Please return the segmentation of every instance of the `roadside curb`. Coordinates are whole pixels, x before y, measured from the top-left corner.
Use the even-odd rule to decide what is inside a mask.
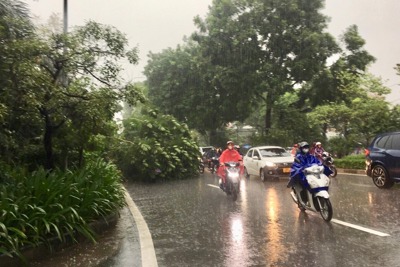
[[[366,175],[366,171],[365,170],[355,169],[349,169],[337,168],[338,173],[346,173],[355,174]]]
[[[158,267],[156,256],[152,239],[151,234],[147,225],[147,224],[139,210],[129,194],[126,188],[124,186],[125,194],[125,200],[132,215],[136,224],[138,230],[140,245],[141,254],[142,266],[147,267]]]
[[[61,241],[55,237],[48,240],[51,245],[51,249],[50,247],[44,243],[38,246],[34,247],[28,247],[22,250],[22,255],[24,256],[28,263],[34,261],[39,261],[43,259],[64,249],[71,247],[75,244],[70,236],[66,236],[66,242]],[[104,218],[101,218],[93,222],[89,223],[93,231],[98,235],[100,235],[104,232],[113,227],[117,224],[119,217],[118,211]],[[0,255],[0,267],[12,267],[19,266],[23,265],[22,260],[15,256],[11,258],[10,256],[4,255]],[[78,234],[75,237],[78,241],[86,239],[79,234]]]

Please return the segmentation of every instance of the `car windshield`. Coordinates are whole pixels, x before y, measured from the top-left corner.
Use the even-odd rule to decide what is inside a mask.
[[[261,152],[262,157],[286,157],[290,156],[290,153],[289,153],[282,148],[270,148],[266,149],[260,149],[260,154]]]

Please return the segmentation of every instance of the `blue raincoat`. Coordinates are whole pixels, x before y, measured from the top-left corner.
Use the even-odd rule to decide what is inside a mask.
[[[303,186],[307,186],[307,184],[306,177],[303,171],[304,169],[309,167],[315,164],[321,166],[322,164],[316,157],[310,154],[309,153],[305,154],[298,153],[295,158],[296,158],[300,161],[298,162],[294,161],[291,167],[290,178],[289,185],[293,185],[297,176],[300,180],[300,182]],[[324,174],[328,176],[333,172],[326,166],[324,166]]]

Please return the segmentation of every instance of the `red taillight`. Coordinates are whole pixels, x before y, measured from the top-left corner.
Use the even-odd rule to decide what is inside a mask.
[[[368,149],[364,149],[364,152],[365,156],[369,156],[370,152]]]

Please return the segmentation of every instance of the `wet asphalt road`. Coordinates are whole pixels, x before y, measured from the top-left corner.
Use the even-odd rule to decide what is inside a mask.
[[[256,177],[252,176],[250,180],[242,180],[241,194],[235,202],[217,187],[218,178],[207,172],[195,179],[153,184],[131,184],[126,187],[146,221],[151,232],[159,266],[319,266],[400,266],[400,256],[398,252],[398,244],[400,240],[399,216],[400,200],[400,187],[396,186],[388,191],[376,188],[368,177],[360,175],[347,175],[341,174],[332,179],[330,190],[334,222],[327,223],[316,213],[309,211],[301,213],[293,202],[286,187],[287,179],[262,182]],[[390,236],[383,237],[336,223],[335,219],[344,222],[389,234]]]

